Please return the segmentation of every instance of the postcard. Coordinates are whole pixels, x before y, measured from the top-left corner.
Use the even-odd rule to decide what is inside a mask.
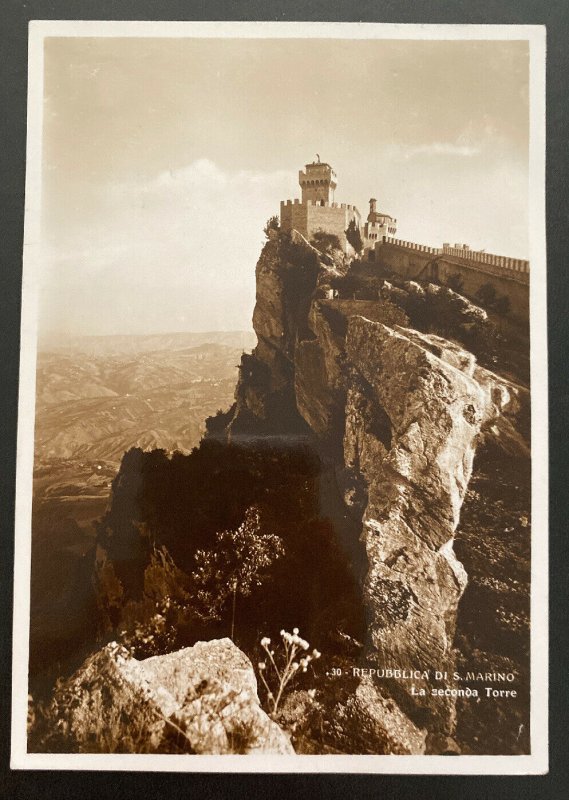
[[[17,479],[12,765],[15,769],[476,774],[534,774],[547,772],[547,393],[545,199],[545,29],[540,26],[36,21],[30,24],[27,164]]]

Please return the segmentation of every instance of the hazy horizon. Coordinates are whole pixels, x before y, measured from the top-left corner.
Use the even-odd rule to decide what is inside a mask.
[[[80,333],[76,334],[72,334],[72,338],[82,339],[89,338],[149,337],[155,336],[157,337],[194,335],[199,336],[215,335],[220,334],[226,335],[231,334],[252,336],[256,335],[251,327],[250,329],[218,330],[178,330],[150,331],[135,333],[100,333],[86,334]],[[54,338],[64,334],[59,334],[55,331],[40,331],[40,339],[47,340]]]
[[[256,345],[257,337],[252,328],[248,330],[222,331],[173,331],[134,333],[80,334],[68,334],[51,331],[39,331],[37,349],[39,353],[49,353],[62,351],[93,352],[99,350],[112,350],[116,352],[128,351],[161,350],[167,349],[171,350],[199,348],[205,345],[221,345],[231,348],[240,348],[244,351],[249,351]]]
[[[40,332],[44,336],[140,335],[179,332],[250,331],[255,295],[255,266],[264,238],[262,229],[268,216],[279,213],[279,200],[298,197],[297,172],[318,153],[338,172],[337,201],[355,203],[365,219],[369,197],[398,220],[397,237],[435,246],[457,241],[491,252],[521,258],[528,257],[528,46],[526,41],[489,41],[76,38],[47,38],[45,44]]]

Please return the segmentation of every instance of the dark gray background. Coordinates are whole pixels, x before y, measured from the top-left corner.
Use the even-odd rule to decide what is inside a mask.
[[[0,392],[0,689],[0,797],[16,800],[27,798],[119,800],[194,797],[204,800],[229,797],[258,798],[364,798],[430,800],[434,798],[512,799],[569,797],[569,729],[567,711],[569,676],[567,669],[569,561],[567,525],[568,463],[569,368],[567,316],[569,294],[566,264],[569,256],[568,163],[569,0],[393,0],[349,2],[248,0],[29,0],[4,0],[0,5],[0,190],[2,197],[0,221],[0,362],[3,376]],[[455,777],[319,775],[230,775],[55,772],[9,772],[13,535],[20,306],[24,199],[27,71],[27,26],[30,19],[293,20],[443,23],[546,24],[547,28],[547,200],[550,424],[551,672],[551,722],[550,775],[535,777]],[[536,531],[533,546],[541,546]]]

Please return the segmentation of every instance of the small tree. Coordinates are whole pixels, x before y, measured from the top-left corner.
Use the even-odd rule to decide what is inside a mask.
[[[284,554],[284,546],[281,538],[275,535],[261,533],[259,510],[253,506],[246,511],[244,522],[235,530],[228,530],[216,533],[215,546],[210,550],[198,550],[195,555],[197,567],[191,575],[196,591],[196,598],[201,608],[202,617],[213,619],[221,619],[223,609],[229,599],[232,598],[231,638],[234,636],[236,600],[238,595],[249,596],[255,588],[261,585],[265,572],[275,560]]]
[[[280,226],[279,216],[273,214],[267,221],[265,226],[263,230],[267,239],[269,239],[271,231],[278,231]]]
[[[349,224],[348,228],[346,229],[345,233],[347,240],[354,249],[356,253],[360,253],[363,248],[363,243],[360,231],[359,226],[356,225],[355,220],[352,219]]]
[[[463,292],[464,288],[464,283],[461,275],[457,272],[447,277],[446,283],[447,287],[458,293]]]
[[[342,245],[337,235],[322,230],[318,230],[313,233],[310,243],[319,251],[326,254],[331,254],[335,251],[342,252]]]
[[[495,287],[490,281],[480,286],[475,294],[475,298],[480,302],[483,307],[492,309],[497,299],[497,293]]]
[[[505,316],[509,313],[511,304],[510,303],[510,299],[505,295],[500,295],[497,299],[494,304],[494,310],[499,314]]]

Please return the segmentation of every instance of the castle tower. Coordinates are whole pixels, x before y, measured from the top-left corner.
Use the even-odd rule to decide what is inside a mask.
[[[394,238],[397,228],[396,226],[397,220],[393,218],[387,213],[377,211],[377,201],[374,197],[369,199],[369,213],[367,217],[367,221],[364,227],[363,237],[364,241],[364,251],[371,258],[375,250],[375,245],[383,240],[383,237]]]
[[[360,214],[355,205],[334,202],[334,194],[337,184],[336,174],[329,164],[321,162],[318,155],[316,161],[305,165],[305,169],[299,172],[299,182],[302,192],[301,199],[281,201],[280,212],[280,220],[281,228],[286,231],[295,230],[309,240],[318,232],[336,235],[344,252],[353,251],[347,240],[346,231],[352,222],[360,229]]]
[[[302,191],[302,203],[307,203],[313,201],[320,203],[330,203],[334,201],[334,191],[337,185],[337,181],[335,173],[329,164],[320,162],[319,157],[317,161],[305,165],[305,170],[299,171],[299,181]]]

